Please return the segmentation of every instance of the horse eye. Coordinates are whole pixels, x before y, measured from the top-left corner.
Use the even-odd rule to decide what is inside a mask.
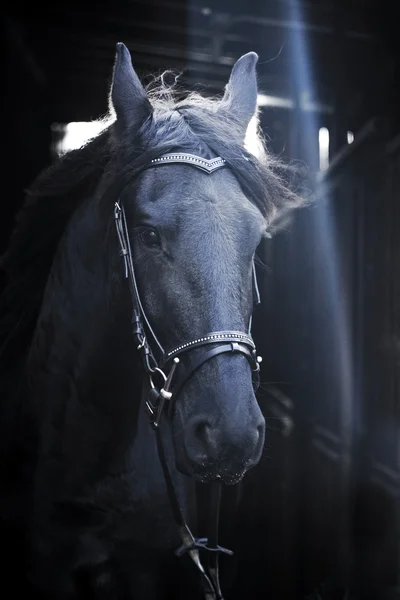
[[[141,233],[141,239],[145,245],[151,248],[161,247],[160,246],[160,239],[158,234],[156,230],[148,228]]]

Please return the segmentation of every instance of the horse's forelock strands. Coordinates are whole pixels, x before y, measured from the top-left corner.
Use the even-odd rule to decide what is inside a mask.
[[[179,148],[185,148],[205,157],[223,156],[243,187],[246,194],[268,220],[282,209],[295,208],[304,204],[304,200],[289,184],[289,171],[284,163],[269,152],[255,114],[256,127],[253,122],[252,144],[256,149],[256,156],[246,148],[246,132],[243,134],[243,127],[220,98],[208,98],[193,91],[181,100],[182,92],[176,87],[177,75],[174,76],[174,85],[165,85],[165,74],[151,83],[149,96],[153,109],[151,117],[144,122],[139,133],[139,147],[132,147],[132,138],[127,130],[125,140],[127,156],[132,157],[132,162],[126,165],[126,169],[138,170],[154,156]]]
[[[0,516],[20,529],[22,514],[28,537],[27,557],[33,586],[49,600],[130,596],[158,600],[160,587],[175,589],[181,572],[170,558],[180,544],[179,555],[188,553],[200,570],[205,599],[222,600],[218,578],[218,553],[228,551],[218,545],[217,532],[220,484],[235,485],[261,457],[266,425],[255,396],[261,363],[251,333],[252,313],[260,298],[254,264],[256,249],[272,217],[302,203],[285,182],[285,168],[267,149],[254,121],[257,107],[256,54],[250,53],[237,60],[222,98],[217,99],[180,91],[166,82],[172,77],[166,73],[146,91],[134,70],[127,47],[118,44],[110,98],[110,126],[81,149],[66,154],[39,177],[30,190],[1,266],[7,280],[1,299],[0,344],[0,472],[7,473],[0,491]],[[195,521],[195,481],[209,485],[211,518],[206,540],[194,538],[187,523]],[[179,581],[185,598],[197,597],[198,581],[194,574]],[[211,555],[205,572],[201,566],[199,548]],[[18,456],[18,468],[10,467],[10,455]]]

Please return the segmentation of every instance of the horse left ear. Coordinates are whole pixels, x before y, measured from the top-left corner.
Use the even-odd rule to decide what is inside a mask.
[[[238,59],[233,67],[228,84],[225,89],[225,93],[220,106],[230,111],[237,120],[243,124],[244,131],[246,130],[249,123],[256,111],[257,105],[257,98],[258,92],[257,87],[256,66],[258,59],[258,55],[254,52],[249,52]]]
[[[146,118],[150,116],[152,112],[152,107],[144,89],[133,67],[129,51],[123,43],[118,43],[117,46],[110,97],[110,101],[111,109],[114,109],[117,117],[117,126],[121,125],[125,128],[140,127]]]

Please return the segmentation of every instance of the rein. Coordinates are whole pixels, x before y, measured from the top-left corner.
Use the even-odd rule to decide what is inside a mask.
[[[142,305],[136,279],[124,205],[116,202],[114,208],[114,219],[124,266],[125,277],[129,283],[132,307],[133,336],[148,379],[144,384],[142,390],[142,398],[149,417],[150,423],[155,432],[159,457],[162,467],[170,503],[174,518],[177,524],[182,544],[176,552],[177,557],[188,553],[201,575],[203,590],[205,600],[223,600],[219,580],[218,558],[220,553],[232,554],[233,552],[218,545],[218,530],[221,484],[217,481],[210,484],[210,518],[208,538],[195,538],[185,520],[168,466],[159,424],[166,405],[171,413],[173,402],[186,382],[201,365],[220,354],[240,353],[246,357],[254,374],[253,385],[258,389],[261,357],[257,356],[254,342],[251,336],[251,317],[248,332],[232,331],[215,331],[207,333],[197,339],[185,341],[175,348],[165,351],[152,328]],[[221,156],[210,160],[187,153],[168,153],[152,160],[145,168],[157,167],[168,164],[184,163],[196,167],[209,175],[219,169],[227,166],[226,162]],[[259,304],[260,299],[255,270],[253,261],[253,292],[255,304]],[[205,567],[200,558],[200,550],[207,551],[208,559]],[[146,331],[150,336],[159,357],[157,361],[148,340]]]

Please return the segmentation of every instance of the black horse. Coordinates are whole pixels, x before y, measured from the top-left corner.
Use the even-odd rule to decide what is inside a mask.
[[[281,176],[279,163],[268,154],[259,136],[257,156],[244,147],[246,130],[256,111],[257,89],[254,52],[243,56],[235,65],[222,100],[208,99],[193,93],[179,99],[161,83],[156,91],[146,93],[133,69],[128,49],[118,44],[110,99],[111,121],[101,134],[82,148],[65,155],[40,176],[30,191],[2,264],[7,281],[1,300],[1,518],[27,544],[29,578],[35,590],[51,599],[106,598],[177,598],[179,586],[185,598],[196,598],[189,563],[176,579],[172,597],[165,583],[165,572],[176,573],[174,551],[180,542],[169,501],[155,437],[144,409],[143,390],[155,389],[153,410],[163,401],[170,405],[159,418],[159,430],[177,499],[189,523],[195,521],[195,482],[237,483],[260,458],[264,440],[264,421],[253,390],[252,371],[258,370],[248,332],[254,301],[253,256],[271,217],[298,201]],[[164,361],[163,373],[159,372],[161,345],[184,363],[187,356],[194,362],[182,380],[178,365]],[[172,364],[176,366],[178,389],[164,379]],[[206,339],[210,332],[226,332],[220,339]],[[182,349],[183,342],[197,343]]]

